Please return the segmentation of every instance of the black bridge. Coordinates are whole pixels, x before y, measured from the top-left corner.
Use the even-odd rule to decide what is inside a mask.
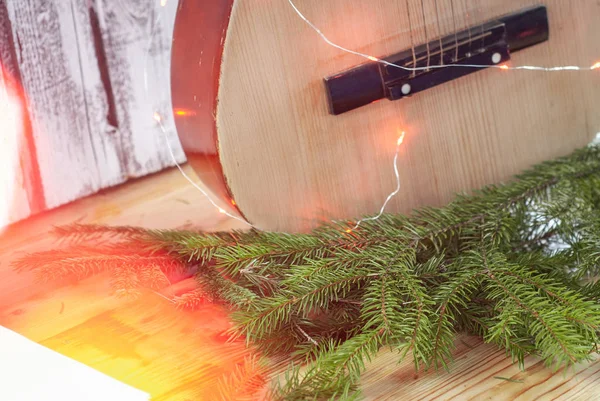
[[[547,9],[542,5],[498,18],[480,25],[416,47],[382,59],[389,63],[408,68],[407,70],[376,61],[367,63],[325,79],[331,113],[337,115],[347,112],[384,98],[397,100],[478,71],[492,65],[500,65],[510,60],[510,53],[547,41],[549,37],[549,27]],[[443,68],[435,67],[449,64],[485,66],[483,67],[455,67]]]

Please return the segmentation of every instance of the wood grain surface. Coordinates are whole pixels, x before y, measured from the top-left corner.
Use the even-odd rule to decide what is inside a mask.
[[[292,10],[287,0],[252,1],[238,0],[234,5],[225,43],[217,113],[219,149],[226,179],[239,209],[251,222],[264,229],[289,231],[304,230],[330,219],[348,219],[377,212],[396,184],[392,164],[399,131],[407,131],[398,162],[403,191],[389,204],[389,211],[408,212],[417,206],[446,204],[456,193],[503,181],[535,163],[562,155],[588,143],[600,129],[600,74],[567,72],[553,73],[489,69],[395,102],[384,100],[335,117],[329,114],[323,79],[365,62],[365,59],[330,46]],[[578,65],[589,67],[600,59],[600,4],[595,0],[480,0],[440,1],[428,0],[389,1],[294,0],[299,9],[336,44],[380,58],[504,14],[542,3],[549,8],[550,41],[514,54],[510,65]]]
[[[211,401],[223,399],[238,401],[239,397],[222,398],[216,391],[220,382],[243,364],[244,359],[253,353],[238,343],[227,343],[221,333],[230,326],[226,310],[209,304],[194,313],[175,310],[167,301],[153,293],[145,293],[137,302],[118,299],[110,295],[109,278],[105,276],[92,277],[74,285],[40,285],[30,274],[13,272],[9,262],[23,253],[58,246],[47,233],[51,226],[73,222],[138,225],[153,228],[192,227],[213,230],[242,229],[242,224],[219,213],[173,169],[84,199],[12,226],[0,238],[0,324],[31,339],[149,393],[154,401]],[[384,351],[370,364],[362,380],[362,388],[367,400],[597,400],[600,393],[600,362],[581,364],[568,371],[552,372],[533,357],[526,360],[526,370],[522,372],[495,347],[483,344],[476,337],[463,337],[457,340],[456,360],[450,372],[414,372],[411,361],[398,363],[398,355]],[[169,297],[173,286],[160,291]]]
[[[19,74],[18,81],[24,92],[24,117],[30,120],[29,138],[22,134],[21,159],[33,159],[27,171],[14,173],[23,175],[24,185],[17,185],[14,190],[17,196],[43,201],[24,209],[10,210],[9,221],[15,221],[41,210],[58,206],[135,177],[158,171],[173,164],[167,148],[165,135],[153,117],[156,111],[161,113],[168,138],[178,161],[185,160],[175,132],[170,102],[170,46],[177,0],[169,0],[161,7],[162,1],[133,0],[122,2],[103,0],[0,0],[0,65],[14,65]],[[8,136],[7,130],[2,130],[0,138]],[[17,148],[5,153],[19,153]]]

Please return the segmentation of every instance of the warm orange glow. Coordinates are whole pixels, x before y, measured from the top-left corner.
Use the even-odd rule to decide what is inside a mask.
[[[379,61],[379,59],[373,56],[368,56],[368,59],[375,62]]]
[[[184,117],[195,116],[196,114],[195,112],[190,110],[184,109],[174,109],[174,114],[177,116]]]
[[[15,198],[23,195],[23,191],[14,191],[20,184],[19,162],[20,142],[24,135],[23,130],[23,120],[21,100],[19,95],[19,91],[15,85],[0,65],[0,201],[0,232],[10,222],[19,217],[17,202],[22,202],[27,200]]]
[[[508,70],[510,68],[506,65],[502,65],[501,64],[500,69],[504,70]]]
[[[405,135],[406,135],[405,131],[399,131],[399,137],[397,141],[397,145],[399,146],[403,143]]]
[[[350,229],[348,229],[344,232],[348,233],[352,233],[352,230]]]
[[[590,68],[593,70],[600,69],[600,61],[598,62],[597,62]]]
[[[237,204],[234,199],[231,199],[230,201],[233,206],[236,206]]]
[[[233,342],[224,332],[232,327],[228,309],[211,303],[199,304],[195,311],[181,311],[168,302],[149,291],[143,291],[143,295],[133,303],[133,307],[120,309],[115,316],[102,312],[102,307],[111,305],[106,293],[108,281],[104,284],[100,277],[78,287],[63,295],[66,307],[60,323],[54,322],[43,323],[48,309],[56,305],[47,305],[19,320],[14,330],[26,331],[28,327],[35,327],[40,338],[49,338],[43,345],[100,371],[115,379],[150,394],[154,400],[166,394],[168,399],[188,400],[221,400],[262,399],[251,395],[261,390],[263,381],[270,379],[258,364],[249,364],[245,361],[260,360],[260,354],[254,349],[246,346],[244,340]],[[91,295],[100,308],[86,310],[84,315],[69,313],[68,305],[89,302]],[[238,372],[254,379],[250,381],[237,379],[233,382],[239,387],[234,389],[226,383]],[[37,363],[37,359],[30,363],[34,370],[51,369],[57,366]],[[120,398],[106,396],[103,400],[136,400],[132,397]],[[32,376],[23,375],[24,385],[31,384]],[[83,323],[76,320],[82,316],[86,319]],[[48,373],[39,377],[50,377],[54,374]],[[1,400],[18,400],[19,398],[5,398]],[[121,330],[124,324],[129,330]],[[50,399],[44,396],[36,400]],[[72,398],[56,398],[68,401]],[[131,371],[137,373],[132,379]],[[89,400],[82,397],[74,400]],[[172,366],[180,366],[175,371]],[[158,376],[165,380],[155,380]],[[63,323],[67,329],[61,329]],[[90,386],[81,388],[89,390]]]

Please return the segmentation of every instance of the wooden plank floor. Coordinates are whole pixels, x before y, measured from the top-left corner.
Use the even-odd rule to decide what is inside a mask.
[[[108,277],[97,276],[72,285],[43,285],[36,283],[32,274],[13,272],[9,262],[25,252],[48,249],[57,245],[47,234],[51,226],[74,222],[136,225],[154,228],[167,228],[191,226],[203,229],[223,230],[241,228],[242,224],[215,211],[204,198],[181,177],[178,171],[170,170],[85,199],[11,227],[0,236],[0,324],[46,346],[151,394],[154,401],[219,400],[215,386],[251,353],[240,344],[228,343],[222,333],[229,325],[226,310],[210,304],[195,312],[178,311],[162,298],[150,292],[133,302],[111,296]],[[582,364],[570,370],[553,373],[533,358],[527,360],[526,371],[522,372],[507,359],[502,352],[473,337],[466,337],[457,341],[456,360],[451,372],[414,373],[410,360],[397,365],[397,356],[386,351],[370,364],[362,385],[367,400],[600,400],[600,362]]]

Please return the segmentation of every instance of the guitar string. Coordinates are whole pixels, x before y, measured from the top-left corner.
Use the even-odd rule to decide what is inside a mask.
[[[486,21],[485,17],[482,12],[480,7],[478,5],[478,0],[468,0],[473,14],[475,18],[473,19],[476,21]],[[485,48],[485,38],[484,25],[480,23],[480,30],[475,34],[479,34],[480,38],[480,45],[475,45],[476,47],[475,52],[479,53],[483,52]]]
[[[407,13],[409,25],[409,29],[411,44],[412,53],[413,61],[413,67],[417,67],[417,63],[416,56],[414,41],[412,25],[411,17],[409,0],[406,0]]]
[[[471,38],[471,29],[473,29],[473,21],[484,21],[480,17],[479,13],[474,5],[473,0],[465,0],[465,7],[467,14],[467,23],[469,27],[470,40]],[[476,43],[477,40],[472,40],[470,50],[471,54],[478,51],[479,49]],[[482,35],[484,34],[483,29],[483,25],[480,25],[481,32],[474,31],[475,35],[481,34]],[[475,46],[475,49],[472,47]]]
[[[474,20],[479,21],[484,21],[480,7],[477,6],[477,0],[467,0],[471,15],[475,16]],[[485,25],[481,24],[477,33],[481,39],[480,40],[480,45],[475,44],[476,48],[475,51],[478,53],[482,52],[485,48],[485,43],[484,26]]]
[[[600,61],[590,67],[570,66],[564,66],[546,67],[530,65],[519,66],[474,64],[449,64],[434,66],[430,66],[429,69],[456,68],[495,68],[505,70],[516,70],[539,71],[549,72],[566,71],[587,71],[600,70]],[[376,62],[403,70],[413,72],[426,70],[428,67],[408,67],[395,64],[371,55],[346,48],[338,44],[333,42],[298,9],[293,0],[287,0],[290,5],[298,16],[316,32],[321,38],[325,42],[329,45],[342,51],[351,54]]]
[[[414,72],[436,68],[460,67],[465,68],[500,68],[506,70],[522,70],[551,72],[558,71],[588,71],[600,69],[600,61],[590,67],[568,66],[543,67],[527,65],[523,66],[510,66],[463,64],[443,64],[443,58],[439,66],[416,67],[416,56],[413,56],[415,60],[413,68],[397,65],[367,54],[348,49],[333,42],[316,26],[299,10],[292,0],[288,0],[288,2],[297,15],[315,31],[327,44],[344,52],[400,69]],[[210,202],[220,213],[243,223],[260,231],[260,229],[244,219],[227,211],[217,204],[207,192],[185,173],[184,169],[178,161],[169,140],[169,134],[164,124],[164,119],[159,111],[155,111],[154,118],[164,137],[172,161],[184,178]],[[388,195],[378,215],[372,217],[359,220],[354,227],[355,230],[363,221],[376,220],[382,216],[389,201],[400,192],[401,185],[398,167],[399,150],[404,138],[405,133],[403,131],[397,142],[396,151],[393,161],[394,174],[396,179],[396,189]],[[144,82],[146,93],[148,92],[147,55],[146,53],[144,68]],[[441,35],[438,0],[435,1],[438,29]],[[149,50],[156,31],[152,30],[148,45]],[[160,7],[166,7],[168,0],[160,0]],[[440,36],[441,51],[443,55],[443,44]],[[156,18],[157,24],[160,19],[160,15]],[[351,232],[352,228],[345,231]]]
[[[453,62],[457,62],[458,60],[459,49],[458,44],[458,33],[456,21],[455,9],[454,4],[454,0],[451,0],[451,9],[453,25],[454,30],[455,46],[455,56],[453,60]]]
[[[463,5],[465,10],[466,16],[465,21],[468,28],[469,48],[469,57],[473,52],[472,30],[470,11],[469,10],[468,1],[470,0],[463,0]]]
[[[430,51],[430,47],[428,31],[426,19],[425,8],[424,0],[421,0],[421,9],[423,21],[423,25],[424,29],[426,46],[427,56],[427,68],[429,68],[430,64],[431,55]]]
[[[439,39],[440,51],[440,65],[444,65],[444,55],[443,40],[442,42],[443,35],[441,29],[440,12],[439,14],[438,0],[434,0],[435,10],[436,8],[437,27]]]
[[[485,41],[486,39],[484,35],[484,27],[485,26],[481,25],[482,46],[481,48],[483,52],[485,48]],[[483,14],[482,10],[481,5],[478,7],[477,7],[479,15]],[[475,0],[476,2],[478,1],[476,0]]]

